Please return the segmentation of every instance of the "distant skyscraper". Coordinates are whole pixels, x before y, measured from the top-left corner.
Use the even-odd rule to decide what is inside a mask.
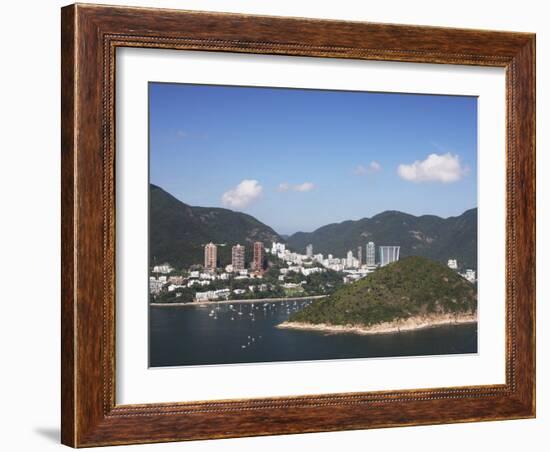
[[[374,242],[368,242],[366,246],[366,265],[369,267],[374,267],[375,265],[375,254],[376,254]]]
[[[358,246],[357,251],[357,255],[358,265],[361,266],[362,264],[362,247],[360,246]]]
[[[255,242],[254,245],[253,266],[254,270],[258,271],[262,271],[263,269],[264,251],[264,246],[263,242]]]
[[[204,267],[207,269],[214,270],[217,266],[217,246],[212,243],[208,243],[204,248]]]
[[[237,271],[244,270],[245,266],[245,247],[238,244],[232,247],[232,263],[233,271]]]
[[[313,246],[312,244],[308,244],[306,247],[306,254],[308,258],[311,258],[313,255]]]
[[[380,246],[380,265],[383,266],[387,265],[391,263],[399,260],[399,256],[400,248],[399,246]]]
[[[350,268],[353,267],[353,261],[354,259],[353,254],[351,250],[350,249],[347,253],[346,263],[346,267]]]

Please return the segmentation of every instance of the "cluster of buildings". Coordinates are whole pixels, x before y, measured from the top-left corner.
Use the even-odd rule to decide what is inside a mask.
[[[348,251],[345,257],[341,258],[334,257],[331,253],[326,256],[322,254],[314,254],[313,245],[309,243],[306,247],[305,254],[300,254],[286,249],[286,245],[282,243],[273,242],[270,252],[282,260],[295,265],[300,265],[305,261],[310,261],[317,262],[326,268],[336,271],[343,271],[347,269],[354,269],[365,268],[373,270],[377,267],[376,258],[376,248],[375,243],[371,241],[366,244],[364,254],[362,245],[357,247],[356,256],[352,250]],[[378,266],[384,266],[399,260],[400,246],[379,246],[379,257]]]
[[[472,283],[475,283],[477,279],[476,271],[472,269],[467,269],[462,273],[458,272],[458,262],[456,259],[449,259],[447,263],[447,266],[451,269],[457,271],[461,276],[467,280]]]
[[[378,266],[384,266],[399,260],[400,246],[379,246],[379,260],[377,265],[376,258],[376,248],[375,243],[371,241],[365,245],[364,254],[362,245],[357,247],[356,254],[351,250],[348,251],[345,257],[341,258],[336,257],[331,254],[325,255],[319,253],[315,255],[312,243],[307,245],[304,254],[293,252],[287,249],[285,243],[273,242],[270,251],[271,254],[286,262],[288,268],[280,270],[283,277],[289,271],[300,273],[306,276],[314,272],[321,272],[327,269],[334,271],[343,273],[343,279],[344,283],[351,282],[364,277],[375,270]],[[316,263],[321,266],[310,266]]]
[[[246,269],[246,247],[238,244],[231,247],[231,263],[220,270],[218,263],[218,245],[211,242],[204,246],[204,260],[203,271],[190,271],[186,277],[170,275],[175,269],[168,264],[155,265],[149,280],[150,293],[157,295],[165,291],[172,292],[178,289],[191,288],[195,290],[196,301],[228,299],[234,291],[235,295],[242,295],[247,289],[235,289],[231,291],[228,287],[208,290],[215,280],[228,280],[240,280],[263,279],[264,266],[266,252],[277,258],[285,265],[279,268],[278,285],[284,289],[299,289],[306,283],[306,279],[298,281],[297,275],[305,277],[330,270],[342,273],[343,282],[347,283],[363,278],[380,266],[386,265],[399,259],[399,246],[379,246],[379,263],[376,262],[376,248],[374,242],[368,242],[365,247],[359,246],[356,251],[356,256],[350,249],[344,258],[334,257],[331,253],[326,256],[320,253],[314,254],[313,244],[306,245],[305,254],[289,251],[284,243],[273,242],[271,248],[265,248],[262,241],[253,242],[252,260]],[[267,290],[268,286],[264,284],[252,284],[247,287],[250,292]]]
[[[336,257],[331,254],[314,253],[314,245],[308,244],[305,248],[305,254],[290,251],[284,243],[273,242],[270,249],[265,247],[263,242],[257,240],[253,245],[252,259],[247,267],[245,246],[238,244],[231,247],[231,263],[223,268],[218,267],[218,245],[211,242],[204,246],[204,263],[202,271],[190,271],[185,276],[173,275],[174,269],[169,264],[155,265],[153,269],[154,276],[150,276],[149,285],[150,293],[157,295],[163,292],[171,292],[186,288],[194,289],[195,301],[226,300],[235,295],[242,295],[247,292],[272,290],[272,286],[261,282],[264,276],[266,252],[280,260],[278,280],[275,284],[284,289],[300,289],[306,283],[306,277],[316,273],[321,273],[331,270],[341,273],[343,282],[348,283],[365,277],[377,269],[400,259],[400,246],[378,246],[378,260],[376,244],[371,241],[353,251],[349,250],[343,258]],[[476,281],[476,271],[467,268],[464,273],[458,273],[472,283]],[[230,280],[246,280],[245,284],[231,290]],[[456,259],[448,259],[448,267],[458,272],[459,267]],[[227,284],[213,283],[218,280],[227,281]]]
[[[226,267],[226,271],[230,273],[245,270],[246,263],[245,260],[245,246],[238,244],[232,247],[231,256],[231,264]],[[265,251],[263,242],[258,241],[253,243],[253,258],[250,267],[253,271],[260,273],[264,271],[264,263]],[[213,271],[218,268],[217,253],[218,246],[211,242],[204,246],[204,268],[209,271]]]
[[[215,281],[220,280],[230,281],[230,279],[241,280],[262,279],[264,264],[265,251],[263,242],[254,242],[253,247],[253,259],[250,265],[250,270],[246,268],[245,253],[245,247],[239,244],[232,247],[231,254],[231,263],[220,272],[218,265],[218,245],[211,242],[204,246],[204,260],[203,271],[190,271],[186,277],[180,276],[167,276],[175,270],[169,264],[155,265],[152,272],[157,275],[149,277],[149,289],[151,294],[158,295],[164,291],[172,292],[178,289],[192,288],[196,290],[195,295],[196,301],[216,300],[229,299],[232,290],[226,288],[207,290]],[[264,290],[264,285],[257,285],[253,284],[248,287],[248,291]],[[234,289],[234,294],[239,295],[247,291],[243,289]]]
[[[205,290],[208,295],[209,299],[227,299],[230,294],[229,289],[207,290],[217,281],[241,280],[250,282],[249,291],[264,290],[262,284],[255,284],[256,280],[262,280],[262,275],[256,272],[250,272],[246,269],[230,272],[224,271],[219,273],[206,270],[203,271],[190,271],[185,277],[181,275],[174,275],[158,274],[149,277],[149,289],[151,294],[157,295],[164,291],[172,292],[178,289],[192,288],[196,290],[198,294]],[[153,273],[163,273],[154,271],[159,269],[156,265],[153,269]],[[199,295],[197,300],[205,296]],[[243,292],[233,291],[238,294]]]

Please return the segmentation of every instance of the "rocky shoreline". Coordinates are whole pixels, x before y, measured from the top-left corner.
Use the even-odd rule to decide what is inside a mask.
[[[472,314],[433,314],[421,316],[414,316],[407,319],[401,319],[389,322],[384,322],[377,324],[368,326],[360,325],[335,325],[323,323],[319,324],[286,321],[276,326],[277,328],[313,331],[317,331],[336,334],[339,333],[350,333],[363,335],[380,334],[387,334],[410,331],[448,325],[454,325],[472,323],[477,323],[477,313]]]

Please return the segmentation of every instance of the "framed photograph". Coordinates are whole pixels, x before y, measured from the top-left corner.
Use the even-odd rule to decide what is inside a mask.
[[[535,38],[534,34],[75,4],[62,8],[62,443],[78,447],[523,418],[535,417]]]

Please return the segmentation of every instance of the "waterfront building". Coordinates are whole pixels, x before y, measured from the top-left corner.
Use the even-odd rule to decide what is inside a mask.
[[[372,241],[367,243],[366,248],[366,262],[365,262],[368,267],[375,267],[375,254],[376,254],[374,241],[373,243]]]
[[[357,251],[357,258],[358,266],[361,266],[362,264],[362,247],[360,246],[358,246]]]
[[[384,266],[399,260],[400,246],[380,246],[380,266]]]
[[[313,246],[312,244],[308,244],[306,247],[306,255],[309,259],[310,258],[313,256]]]
[[[264,260],[264,243],[259,241],[254,243],[253,254],[253,269],[256,271],[261,271],[263,270]]]
[[[449,268],[454,269],[452,270],[457,270],[458,266],[457,264],[457,260],[455,259],[449,259],[447,264]]]
[[[237,271],[244,270],[245,266],[245,247],[238,244],[232,247],[232,265],[233,271]]]
[[[211,242],[204,246],[204,265],[205,269],[211,270],[215,270],[217,266],[217,246]]]
[[[476,280],[476,271],[472,269],[467,269],[464,275],[463,275],[465,279],[467,279],[469,282],[474,283]]]
[[[217,300],[221,298],[227,300],[230,294],[230,289],[220,289],[216,290],[201,292],[196,292],[195,297],[195,301],[199,302],[202,301]]]

